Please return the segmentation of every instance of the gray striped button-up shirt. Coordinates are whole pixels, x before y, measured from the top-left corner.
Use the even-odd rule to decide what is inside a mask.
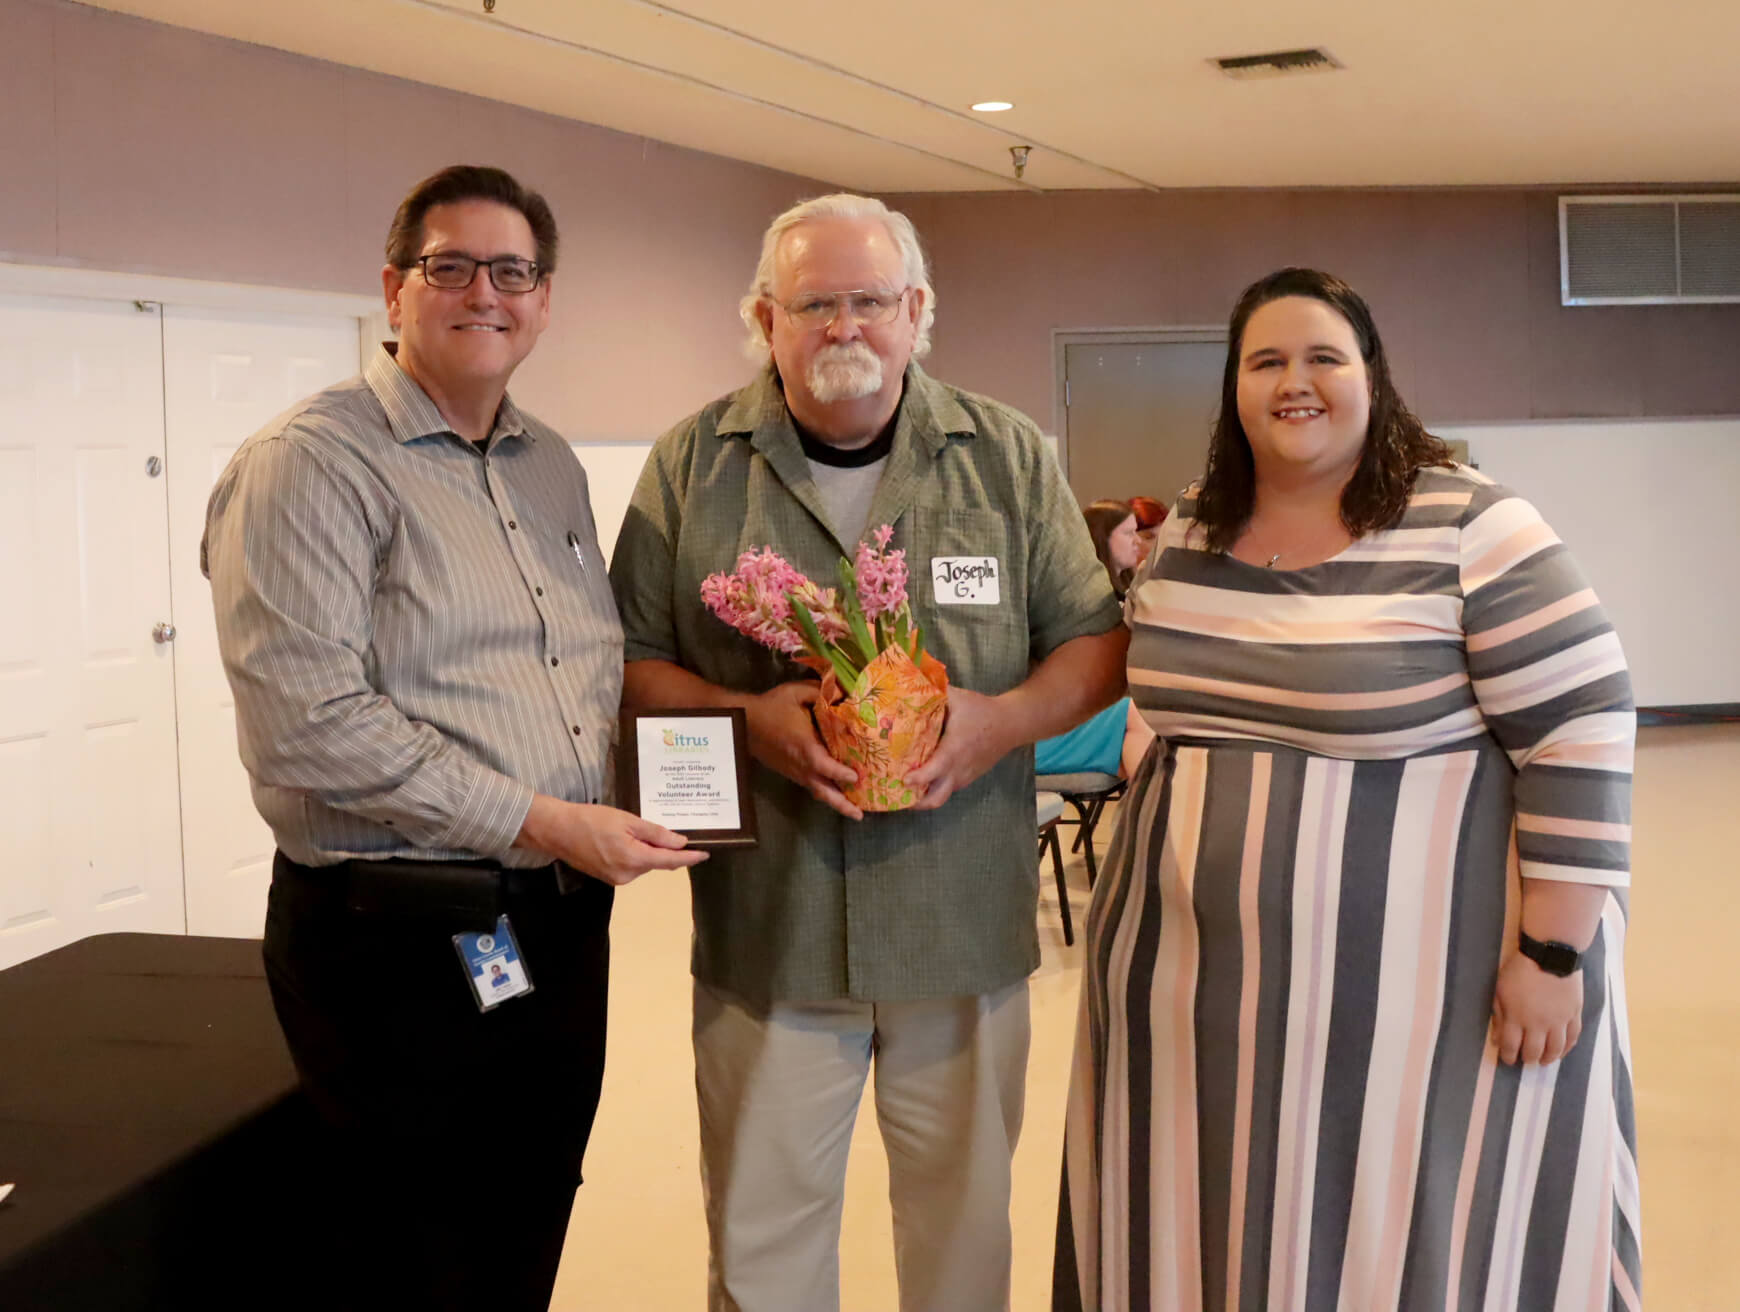
[[[455,435],[426,394],[383,347],[359,377],[309,397],[245,442],[219,478],[210,501],[201,561],[212,582],[220,646],[236,704],[239,745],[257,805],[287,857],[318,866],[352,857],[495,858],[512,867],[545,864],[549,856],[512,848],[535,791],[574,801],[601,801],[621,684],[623,636],[598,547],[584,470],[558,433],[504,400],[483,448]]]

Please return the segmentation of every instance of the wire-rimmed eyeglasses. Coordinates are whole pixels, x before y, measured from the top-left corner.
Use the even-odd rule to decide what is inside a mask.
[[[443,289],[456,290],[470,287],[480,266],[488,268],[491,283],[497,291],[506,294],[523,294],[536,289],[543,276],[543,270],[536,262],[515,256],[500,256],[490,260],[479,260],[460,253],[436,253],[419,256],[413,263],[422,269],[424,279],[430,286]]]
[[[787,303],[768,296],[768,300],[785,312],[787,316],[802,327],[811,329],[829,326],[844,312],[858,326],[883,325],[893,321],[911,287],[897,291],[853,290],[830,294],[804,293]]]

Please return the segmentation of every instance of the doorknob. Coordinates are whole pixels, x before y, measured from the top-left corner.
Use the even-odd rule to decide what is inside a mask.
[[[166,644],[171,643],[175,640],[176,634],[175,626],[171,623],[165,622],[159,622],[153,628],[152,635],[155,642],[159,644]]]

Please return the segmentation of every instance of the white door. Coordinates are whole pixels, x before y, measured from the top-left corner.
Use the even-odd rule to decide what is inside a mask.
[[[188,933],[256,938],[262,931],[274,842],[254,808],[237,750],[233,702],[219,657],[209,585],[200,570],[199,551],[207,500],[216,478],[244,439],[299,399],[358,372],[359,326],[357,319],[207,310],[169,306],[164,310],[163,347],[169,494],[169,543],[177,628],[175,672],[179,711],[182,842],[184,854]]]
[[[160,331],[156,308],[127,302],[0,296],[0,862],[0,968],[88,935],[113,931],[181,932],[185,929],[177,793],[173,645],[153,639],[156,626],[171,622],[164,479],[147,462],[164,458]]]

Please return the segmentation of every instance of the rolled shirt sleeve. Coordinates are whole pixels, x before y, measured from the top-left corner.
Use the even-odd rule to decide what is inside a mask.
[[[655,444],[639,478],[617,538],[609,572],[624,630],[624,661],[651,660],[680,661],[673,595],[676,543],[683,512],[681,489],[687,484],[677,472],[695,443],[695,426],[692,420],[666,433]]]
[[[1019,426],[1032,462],[1028,550],[1030,654],[1036,662],[1073,638],[1108,632],[1122,623],[1122,612],[1105,569],[1098,558],[1084,516],[1038,429],[1023,419]]]

